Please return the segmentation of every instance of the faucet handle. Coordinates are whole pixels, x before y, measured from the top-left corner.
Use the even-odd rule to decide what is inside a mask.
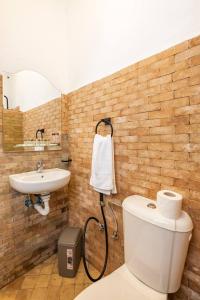
[[[36,163],[36,167],[38,171],[40,168],[40,170],[44,168],[45,164],[44,165],[42,158],[40,161],[39,159]]]
[[[39,160],[36,162],[36,166],[41,166],[43,162],[41,161],[43,160]]]

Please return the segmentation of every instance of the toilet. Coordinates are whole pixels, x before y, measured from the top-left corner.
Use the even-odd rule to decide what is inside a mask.
[[[138,195],[128,197],[124,200],[122,205],[123,209],[124,235],[125,264],[107,276],[91,285],[80,293],[75,299],[78,300],[154,300],[168,300],[168,293],[174,293],[179,289],[189,244],[191,238],[193,225],[189,215],[183,211],[178,219],[171,219],[164,217],[156,206],[156,202]]]

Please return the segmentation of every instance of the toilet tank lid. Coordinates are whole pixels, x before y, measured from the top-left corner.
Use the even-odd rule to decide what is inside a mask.
[[[151,209],[151,205],[156,206],[156,201],[137,195],[133,195],[128,197],[123,201],[122,206],[124,210],[137,217],[138,218],[155,225],[159,227],[161,227],[171,231],[182,232],[188,232],[192,230],[193,226],[192,221],[190,217],[186,212],[182,211],[181,216],[176,220],[174,219],[170,219],[162,216],[157,207]]]

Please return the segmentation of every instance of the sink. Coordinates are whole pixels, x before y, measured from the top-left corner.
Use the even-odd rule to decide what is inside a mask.
[[[43,194],[52,192],[57,190],[63,187],[69,183],[70,178],[71,174],[70,171],[56,168],[52,169],[48,169],[44,170],[40,173],[36,171],[34,171],[23,173],[10,175],[9,178],[10,184],[12,188],[19,192],[26,194]]]

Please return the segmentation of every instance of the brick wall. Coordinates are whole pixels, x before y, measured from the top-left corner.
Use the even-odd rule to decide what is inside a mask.
[[[13,147],[17,144],[19,144],[23,143],[23,113],[17,109],[12,109],[6,110],[8,109],[3,109],[3,129],[4,133],[3,137],[4,149],[6,151],[13,151]]]
[[[112,75],[82,88],[65,96],[68,106],[68,128],[70,151],[73,162],[71,168],[73,176],[70,186],[70,224],[83,226],[87,217],[93,215],[99,216],[98,194],[92,191],[89,184],[92,144],[96,123],[103,117],[111,117],[114,129],[116,178],[117,182],[118,194],[112,198],[121,201],[127,196],[133,194],[138,194],[155,199],[157,191],[161,189],[170,189],[181,193],[184,197],[184,208],[192,217],[195,228],[186,265],[181,289],[173,298],[182,300],[191,299],[200,299],[200,182],[200,65],[200,37],[196,37],[151,57],[139,62]],[[120,238],[117,242],[109,238],[110,242],[108,272],[113,270],[123,263],[123,242],[121,209],[115,208],[120,227]],[[104,247],[102,234],[92,224],[93,230],[90,229],[88,253],[94,264],[99,268],[102,262]],[[110,236],[114,225],[110,212],[107,207],[106,212],[108,219]]]
[[[35,137],[37,129],[45,128],[44,139],[48,140],[52,142],[52,133],[59,133],[60,136],[61,134],[61,98],[59,98],[50,101],[33,109],[27,111],[23,113],[24,121],[23,125],[24,127],[24,140],[31,140],[31,139],[35,140]]]
[[[69,132],[70,154],[73,160],[71,167],[73,174],[70,186],[69,204],[70,212],[69,218],[70,224],[83,226],[87,217],[93,215],[99,216],[98,194],[92,191],[88,183],[90,174],[92,144],[95,126],[98,120],[103,117],[111,117],[114,129],[115,151],[115,162],[118,193],[113,199],[121,201],[130,194],[140,194],[154,199],[158,190],[168,188],[184,194],[184,208],[192,217],[195,227],[184,274],[182,287],[173,299],[199,299],[200,295],[200,235],[199,231],[200,225],[199,217],[200,205],[200,179],[199,175],[200,149],[199,127],[200,121],[200,36],[169,49],[133,65],[114,74],[71,93],[64,97],[62,105],[65,109],[61,114],[64,118],[63,133]],[[11,189],[8,182],[8,175],[34,169],[36,161],[43,158],[47,167],[61,166],[60,159],[64,151],[58,151],[35,153],[3,153],[2,146],[2,118],[0,117],[0,219],[1,223],[0,232],[0,287],[10,281],[47,257],[56,249],[56,243],[59,233],[67,221],[66,206],[66,192],[60,191],[52,195],[50,215],[46,218],[39,215],[33,210],[24,208],[23,197]],[[107,272],[111,272],[123,263],[123,241],[121,209],[116,206],[115,210],[119,223],[120,238],[117,242],[109,238],[110,246],[109,262]],[[89,237],[90,241],[88,251],[91,260],[99,269],[102,262],[104,248],[103,235],[93,224]],[[106,206],[110,237],[114,226],[112,215]],[[0,97],[2,102],[2,80],[0,76]],[[0,111],[2,117],[2,105]]]
[[[62,154],[66,151],[66,147],[62,151],[15,153],[3,153],[2,144],[2,105],[0,105],[0,288],[18,276],[26,272],[31,268],[50,256],[56,249],[57,240],[62,229],[67,224],[67,188],[51,194],[50,207],[50,214],[46,217],[41,216],[33,208],[27,209],[24,205],[24,196],[11,189],[9,184],[8,177],[11,174],[29,171],[35,169],[36,161],[40,159],[44,160],[46,168],[59,167],[64,167],[60,161]],[[0,75],[0,104],[2,104],[2,78]]]

